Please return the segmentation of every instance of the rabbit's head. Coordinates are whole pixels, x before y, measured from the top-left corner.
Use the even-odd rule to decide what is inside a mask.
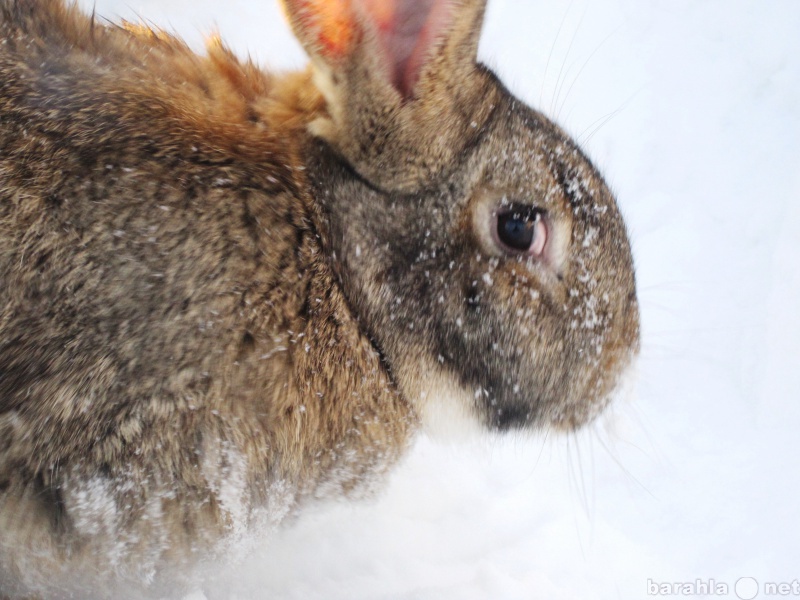
[[[492,429],[552,426],[569,429],[587,422],[602,409],[639,346],[639,323],[632,259],[626,230],[613,197],[600,175],[570,137],[546,118],[514,98],[476,58],[485,0],[285,0],[286,9],[297,35],[312,58],[315,80],[326,101],[326,113],[312,122],[306,166],[327,230],[323,233],[347,297],[403,393],[413,402],[425,421],[451,421],[465,416]]]

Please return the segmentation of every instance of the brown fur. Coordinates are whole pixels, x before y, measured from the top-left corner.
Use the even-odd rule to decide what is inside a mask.
[[[394,463],[438,395],[457,397],[461,411],[490,428],[580,425],[599,412],[638,345],[638,316],[629,246],[612,197],[597,173],[560,130],[510,97],[489,72],[474,63],[484,3],[463,1],[461,17],[422,74],[415,99],[404,98],[383,81],[370,51],[371,30],[363,30],[344,67],[326,62],[301,22],[292,22],[315,61],[314,70],[277,77],[238,60],[216,40],[201,58],[173,37],[137,26],[106,26],[57,0],[0,0],[0,532],[0,593],[57,596],[72,585],[103,598],[119,580],[157,594],[172,577],[224,542],[275,524],[308,497],[357,492]],[[520,259],[498,256],[480,235],[482,204],[505,194],[538,199],[565,234],[570,253],[556,279]],[[69,578],[93,569],[91,584]]]
[[[131,491],[119,492],[117,503],[131,505],[129,535],[153,536],[139,519],[152,495],[174,492],[175,517],[162,524],[173,546],[195,544],[194,536],[217,538],[230,523],[202,470],[210,455],[223,485],[227,458],[218,455],[220,444],[233,444],[246,460],[253,505],[261,503],[271,481],[309,482],[305,494],[341,472],[341,486],[349,490],[376,461],[348,464],[348,454],[392,459],[402,447],[415,418],[386,375],[376,352],[362,335],[334,280],[317,238],[298,156],[302,129],[321,104],[305,74],[277,80],[237,60],[217,44],[203,60],[175,40],[151,32],[100,26],[73,10],[51,1],[42,13],[26,15],[29,5],[18,3],[4,17],[2,36],[7,43],[0,57],[0,148],[0,224],[2,335],[0,342],[0,491],[23,505],[0,510],[0,529],[36,531],[35,543],[58,545],[55,555],[67,564],[93,541],[80,539],[59,495],[64,480],[102,469],[105,477],[131,481]],[[42,541],[52,520],[61,536]],[[26,536],[4,537],[2,544],[19,544]],[[120,401],[106,401],[112,388]],[[16,546],[12,555],[34,551]],[[22,515],[33,522],[11,524]],[[62,539],[79,537],[64,548]],[[340,363],[327,359],[333,350]]]

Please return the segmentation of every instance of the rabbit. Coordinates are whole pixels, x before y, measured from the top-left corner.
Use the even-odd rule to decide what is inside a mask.
[[[262,71],[212,38],[202,57],[170,34],[132,23],[108,24],[61,0],[0,0],[0,585],[0,597],[142,597],[177,592],[198,565],[222,560],[319,498],[371,494],[421,430],[572,431],[602,412],[639,350],[639,315],[630,242],[615,199],[598,171],[566,132],[516,98],[476,59],[486,0],[283,0],[285,15],[311,60],[308,70],[284,74]]]

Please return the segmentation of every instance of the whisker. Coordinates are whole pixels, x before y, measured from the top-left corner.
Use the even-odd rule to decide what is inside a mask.
[[[636,425],[644,436],[652,452],[650,452],[640,445],[630,440],[624,439],[619,439],[620,443],[636,450],[646,457],[652,457],[659,462],[667,462],[664,454],[659,448],[652,436],[649,427],[644,423],[642,411],[636,404],[630,404],[625,407],[630,410],[629,418]]]
[[[658,499],[658,497],[645,485],[626,468],[622,462],[602,439],[598,438],[598,442],[600,443],[601,447],[605,449],[611,459],[620,469],[626,477],[627,477],[645,492],[654,499]]]
[[[582,73],[595,55],[606,43],[613,36],[620,31],[621,26],[620,26],[606,36],[597,46],[585,61],[575,76],[566,93],[563,101],[556,111],[559,116],[566,103],[573,88],[579,79]]]
[[[628,106],[645,87],[646,86],[642,86],[627,99],[620,107],[591,124],[582,134],[577,137],[580,145],[586,144],[607,124]],[[591,130],[588,136],[585,134]],[[600,124],[595,126],[598,122]]]
[[[578,23],[573,33],[556,82],[553,101],[551,105],[551,113],[558,119],[558,114],[553,112],[558,103],[559,98],[563,84],[568,74],[572,67],[568,68],[566,73],[564,73],[564,68],[567,63],[576,39],[588,10],[588,5],[586,5]]]
[[[577,446],[577,439],[574,432],[570,432],[567,436],[567,446],[569,466],[569,475],[570,489],[574,485],[578,500],[584,509],[584,513],[586,513],[585,497],[581,492],[581,486],[576,472],[574,466],[572,458],[571,443],[574,439]],[[582,556],[586,558],[587,554],[582,534],[582,527],[578,520],[579,515],[577,511],[573,511],[573,522],[575,527],[576,535],[581,551]],[[580,456],[578,453],[578,460],[580,463]]]
[[[539,107],[543,107],[543,101],[544,87],[551,60],[557,43],[564,25],[575,0],[571,0],[561,21],[549,53],[542,79],[542,83],[540,91],[540,97],[538,105]]]
[[[586,475],[583,462],[583,454],[581,450],[580,436],[576,433],[574,433],[575,439],[576,452],[578,459],[578,472],[580,476],[580,480],[581,498],[584,511],[588,516],[593,512],[592,505],[589,498],[589,487],[586,481]]]
[[[542,457],[550,435],[551,430],[548,427],[545,432],[541,446],[534,465],[534,471],[538,466]]]

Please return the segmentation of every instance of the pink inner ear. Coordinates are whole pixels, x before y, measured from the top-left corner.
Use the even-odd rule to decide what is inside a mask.
[[[376,24],[380,40],[387,57],[392,83],[405,98],[413,97],[415,87],[433,48],[446,32],[453,22],[453,8],[451,0],[360,0],[363,7]]]

